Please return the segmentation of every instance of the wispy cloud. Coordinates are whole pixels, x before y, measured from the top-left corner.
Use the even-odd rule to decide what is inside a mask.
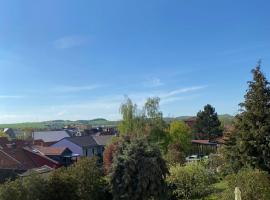
[[[148,87],[152,88],[162,86],[165,84],[160,80],[162,79],[158,78],[154,77],[156,78],[150,78],[142,84],[146,87]]]
[[[53,91],[66,93],[71,92],[75,92],[88,91],[96,89],[102,86],[95,84],[94,85],[78,86],[60,86],[53,89]]]
[[[84,44],[88,42],[89,40],[89,38],[84,36],[65,36],[67,37],[63,37],[58,39],[54,41],[54,47],[60,49],[65,49],[74,47],[83,45]]]
[[[164,93],[159,96],[162,98],[166,98],[174,96],[185,93],[199,90],[206,88],[208,86],[194,86],[192,87],[188,87],[175,90],[165,93]]]

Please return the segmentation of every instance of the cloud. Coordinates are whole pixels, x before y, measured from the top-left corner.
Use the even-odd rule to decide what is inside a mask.
[[[0,113],[0,123],[14,122],[37,121],[43,121],[59,119],[73,120],[86,119],[91,119],[100,117],[105,118],[111,120],[117,120],[121,118],[119,111],[120,104],[124,101],[124,94],[114,94],[112,95],[105,95],[89,100],[83,100],[71,103],[71,102],[60,102],[53,105],[46,105],[26,106],[19,110],[16,109],[11,112],[11,110],[7,113]],[[173,102],[182,101],[193,100],[199,96],[198,91],[207,87],[205,86],[192,86],[190,87],[180,88],[173,90],[156,90],[136,92],[131,92],[127,94],[132,100],[135,103],[139,106],[139,108],[143,106],[147,98],[157,96],[161,98],[160,104],[163,112],[166,116],[166,109],[168,109],[168,104]],[[93,86],[70,86],[58,87],[58,91],[71,92],[82,91],[97,88]]]
[[[78,86],[60,86],[53,89],[53,91],[66,93],[71,92],[75,92],[88,91],[96,89],[102,86],[95,84],[94,85]]]
[[[165,93],[161,94],[160,97],[161,98],[166,98],[174,96],[185,93],[199,90],[206,88],[208,86],[194,86],[192,87],[188,87],[175,90]]]
[[[162,86],[165,84],[160,80],[162,79],[156,78],[153,78],[149,79],[142,84],[146,87],[152,87],[150,88]]]
[[[54,47],[58,49],[65,49],[74,47],[79,46],[80,46],[88,42],[88,38],[83,36],[65,36],[67,37],[63,37],[58,39],[54,41]]]

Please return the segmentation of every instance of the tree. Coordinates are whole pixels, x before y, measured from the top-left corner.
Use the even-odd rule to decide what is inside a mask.
[[[54,172],[53,173],[50,177],[48,183],[48,188],[46,196],[48,200],[55,200],[64,199],[75,200],[79,199],[78,192],[77,194],[78,187],[77,182],[78,184],[79,180],[77,180],[73,177],[68,174],[67,174],[65,170],[58,170]]]
[[[191,130],[184,122],[180,121],[173,121],[170,125],[169,134],[171,142],[172,143],[180,143],[185,154],[188,154],[190,150],[191,146]]]
[[[77,193],[79,197],[80,200],[101,200],[106,199],[106,195],[108,195],[106,190],[107,186],[103,177],[102,169],[98,166],[98,162],[97,158],[81,158],[76,164],[68,168],[67,172],[73,179],[77,180]]]
[[[215,108],[208,104],[204,107],[204,110],[197,113],[197,119],[194,128],[197,134],[203,134],[197,139],[210,139],[210,140],[222,135],[221,122],[219,121],[217,113],[215,112]]]
[[[235,127],[235,135],[229,140],[231,141],[235,140],[232,144],[227,146],[227,149],[230,154],[229,158],[240,157],[238,159],[242,166],[250,166],[270,172],[270,104],[270,87],[269,83],[264,75],[260,69],[260,62],[256,68],[252,70],[253,80],[248,82],[248,89],[245,98],[244,102],[240,104],[241,108],[241,113],[236,116]]]
[[[108,174],[110,171],[113,163],[113,159],[115,155],[115,154],[118,150],[120,143],[121,142],[119,138],[116,139],[109,144],[106,145],[103,155],[103,165],[105,173]]]
[[[162,150],[166,151],[167,145],[168,145],[167,136],[166,131],[165,133],[166,124],[163,118],[162,112],[159,109],[159,104],[160,100],[157,96],[152,98],[148,98],[143,107],[141,111],[138,109],[136,104],[133,104],[130,98],[126,98],[126,101],[121,105],[120,110],[123,119],[120,123],[118,128],[119,128],[121,136],[127,136],[135,138],[143,137],[147,137],[149,141],[155,144],[158,144]]]
[[[125,102],[121,104],[120,108],[120,112],[122,116],[122,120],[119,125],[118,128],[120,132],[121,135],[137,136],[139,134],[143,132],[143,128],[145,127],[144,122],[144,115],[138,109],[136,104],[133,104],[132,100],[130,98],[126,97]]]
[[[182,164],[185,162],[185,158],[190,151],[191,145],[191,130],[184,122],[180,121],[173,121],[170,125],[169,132],[168,130],[169,143],[166,155],[165,157],[168,163],[173,164],[179,163]]]
[[[168,139],[167,134],[165,130],[166,128],[166,124],[164,120],[163,119],[163,115],[160,109],[159,102],[160,104],[160,98],[158,97],[154,97],[152,98],[148,98],[144,105],[143,109],[146,123],[145,134],[148,138],[151,143],[156,144],[162,149],[160,150],[166,151],[167,149],[168,143]]]
[[[116,156],[113,163],[112,172],[110,176],[110,180],[112,188],[113,200],[149,200],[150,198],[155,199],[162,199],[166,192],[166,186],[165,179],[168,172],[165,161],[164,161],[158,148],[150,144],[144,139],[134,139],[136,140],[128,141],[122,143]]]
[[[22,200],[20,199],[27,200],[45,200],[50,199],[47,194],[48,192],[48,181],[44,179],[37,175],[31,175],[33,176],[26,177],[22,179],[23,178],[18,178],[14,181],[8,181],[1,185],[0,190],[0,199],[3,200],[11,200],[9,199],[16,200]]]

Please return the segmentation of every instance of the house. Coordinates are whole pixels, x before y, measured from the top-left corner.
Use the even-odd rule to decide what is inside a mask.
[[[81,156],[91,157],[94,156],[98,156],[102,157],[104,149],[104,146],[111,140],[113,136],[93,136],[92,135],[88,136],[70,137],[64,138],[58,142],[50,146],[55,147],[66,147],[70,149],[74,154],[78,154]]]
[[[8,128],[4,128],[3,132],[7,135],[8,135],[8,137],[12,139],[15,138],[16,138],[16,133],[12,130],[14,129]]]
[[[30,176],[34,174],[39,174],[37,175],[41,176],[45,178],[49,177],[48,176],[54,169],[46,165],[44,165],[44,166],[36,168],[30,169],[25,172],[21,174],[18,175],[21,177],[26,177]]]
[[[70,134],[66,131],[42,131],[38,132],[33,132],[33,133],[32,137],[34,141],[38,140],[39,141],[43,141],[45,145],[49,146],[54,143],[55,143],[64,138],[70,137]]]
[[[191,128],[193,128],[196,123],[197,117],[191,117],[189,118],[184,120],[185,124],[189,126]]]
[[[37,152],[50,158],[53,160],[57,161],[60,165],[67,166],[71,165],[74,161],[76,161],[78,156],[73,154],[73,152],[69,149],[66,147],[53,147],[37,146],[33,146],[32,149]]]
[[[192,140],[192,154],[201,155],[209,155],[211,153],[216,153],[217,151],[218,144],[216,142],[212,142],[208,140]]]

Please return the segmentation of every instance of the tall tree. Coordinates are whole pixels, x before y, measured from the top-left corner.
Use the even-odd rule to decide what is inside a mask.
[[[235,128],[235,134],[236,139],[235,144],[232,148],[235,152],[231,152],[235,157],[238,152],[240,159],[241,165],[247,166],[247,165],[264,170],[270,171],[270,86],[265,76],[261,71],[260,67],[260,63],[258,63],[257,67],[252,70],[253,80],[248,82],[248,89],[245,98],[244,102],[240,104],[241,108],[241,113],[236,117]]]
[[[208,104],[204,107],[204,110],[197,113],[197,119],[194,128],[196,132],[196,133],[200,134],[198,139],[210,139],[210,140],[222,135],[221,122],[219,121],[217,113],[215,112],[215,108]]]
[[[165,179],[168,172],[165,162],[162,157],[159,149],[149,144],[147,140],[141,139],[136,139],[132,141],[127,141],[123,143],[118,152],[114,160],[110,181],[112,186],[112,192],[114,200],[144,200],[155,199],[161,200],[165,193],[166,187]]]

